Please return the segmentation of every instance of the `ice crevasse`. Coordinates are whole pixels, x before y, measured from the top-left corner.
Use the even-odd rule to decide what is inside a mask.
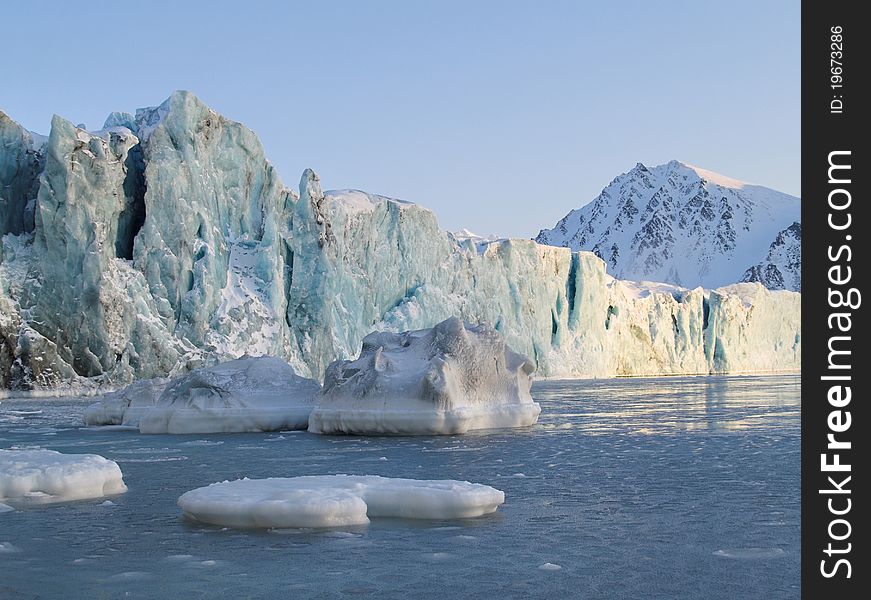
[[[3,113],[0,120],[0,389],[31,389],[120,387],[136,379],[170,377],[247,354],[280,356],[301,376],[322,380],[330,362],[355,358],[367,334],[427,329],[453,316],[470,323],[489,323],[514,350],[529,357],[539,377],[566,377],[751,372],[799,369],[801,356],[800,294],[745,284],[709,290],[615,280],[596,255],[514,239],[474,245],[441,230],[432,211],[415,204],[354,190],[324,192],[314,171],[304,171],[297,192],[282,185],[254,132],[212,110],[189,92],[175,92],[159,107],[111,115],[102,130],[89,132],[55,116],[47,141],[31,134]]]

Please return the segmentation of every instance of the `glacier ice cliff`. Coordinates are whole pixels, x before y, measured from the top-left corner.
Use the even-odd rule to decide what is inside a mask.
[[[212,110],[189,92],[175,92],[160,106],[131,113],[112,113],[100,131],[88,132],[57,116],[45,141],[2,114],[0,128],[0,389],[115,388],[140,378],[171,377],[246,354],[280,356],[300,375],[321,379],[332,360],[353,358],[369,332],[424,329],[453,316],[471,322],[487,321],[504,336],[509,346],[533,359],[539,376],[596,377],[798,369],[800,364],[800,295],[747,283],[751,288],[708,290],[625,282],[607,275],[604,262],[591,253],[540,245],[530,240],[501,240],[478,245],[440,230],[434,213],[415,204],[353,190],[324,192],[314,171],[305,170],[297,192],[282,185],[254,132]]]

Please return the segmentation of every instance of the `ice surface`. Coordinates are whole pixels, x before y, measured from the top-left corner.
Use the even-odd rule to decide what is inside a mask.
[[[335,527],[367,524],[370,518],[387,517],[418,519],[455,519],[476,517],[494,512],[504,501],[504,492],[488,486],[453,480],[418,480],[372,476],[327,475],[288,478],[246,479],[217,483],[187,492],[179,498],[178,504],[188,518],[204,523],[242,528],[280,528]]]
[[[306,428],[314,402],[314,396],[321,387],[316,381],[298,376],[290,365],[275,357],[246,357],[197,370],[171,381],[166,387],[155,406],[141,415],[139,425],[141,433],[205,433],[288,430]]]
[[[452,317],[430,329],[397,333],[383,332],[370,334],[363,341],[360,357],[353,361],[336,361],[326,371],[324,386],[309,422],[309,431],[318,433],[397,434],[446,434],[463,433],[469,430],[528,426],[536,422],[541,409],[530,395],[531,377],[534,367],[530,360],[510,349],[499,332],[485,324],[474,326]]]
[[[0,499],[7,500],[39,502],[52,502],[102,497],[127,491],[123,482],[121,470],[116,463],[101,456],[90,454],[66,454],[44,449],[28,449],[24,450],[0,450]]]
[[[144,413],[154,407],[165,388],[169,380],[160,378],[136,381],[123,389],[107,394],[100,400],[87,408],[83,415],[84,425],[99,426],[122,425],[138,428],[140,419]]]

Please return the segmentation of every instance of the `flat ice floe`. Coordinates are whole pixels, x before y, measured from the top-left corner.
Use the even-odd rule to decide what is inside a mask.
[[[216,483],[187,492],[179,498],[178,504],[188,518],[204,523],[239,528],[313,528],[364,525],[373,517],[394,517],[416,519],[453,519],[477,517],[494,512],[504,501],[504,493],[489,486],[454,480],[418,480],[371,476],[328,475],[287,478],[246,479]]]
[[[353,361],[335,361],[327,368],[323,387],[309,421],[309,431],[317,433],[393,434],[457,434],[471,430],[530,426],[536,422],[541,409],[530,395],[531,377],[534,367],[530,360],[507,347],[500,333],[488,325],[469,325],[454,317],[440,323],[433,328],[400,333],[378,332],[367,335],[363,340],[360,357]]]
[[[204,433],[251,432],[305,429],[314,403],[314,397],[321,387],[316,381],[298,376],[290,365],[280,359],[266,356],[258,357],[246,357],[197,370],[170,381],[155,406],[143,413],[138,421],[141,433]]]
[[[66,454],[44,449],[28,449],[24,450],[0,450],[0,500],[7,501],[42,502],[55,502],[103,497],[121,493],[127,490],[122,478],[121,470],[115,462],[95,454]]]
[[[168,379],[157,378],[136,381],[124,388],[107,394],[99,401],[89,406],[84,412],[83,419],[85,425],[94,426],[122,426],[138,427],[143,414],[154,407],[168,383]]]

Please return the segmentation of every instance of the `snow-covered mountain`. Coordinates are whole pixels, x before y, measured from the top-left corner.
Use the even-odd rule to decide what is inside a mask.
[[[769,248],[763,260],[747,269],[742,280],[746,282],[758,282],[773,290],[783,289],[800,292],[801,288],[801,226],[800,222],[795,222],[787,228],[779,232]]]
[[[475,249],[480,255],[490,244],[501,241],[505,239],[495,235],[496,234],[481,235],[471,231],[466,228],[456,231],[450,233],[457,242],[469,248]]]
[[[538,243],[592,251],[607,262],[609,273],[620,279],[659,281],[690,287],[714,288],[743,280],[746,270],[764,257],[777,234],[800,219],[800,199],[765,187],[749,184],[678,161],[672,161],[666,164],[649,168],[640,163],[627,173],[617,177],[590,203],[569,213],[551,229],[542,230],[535,239]]]

